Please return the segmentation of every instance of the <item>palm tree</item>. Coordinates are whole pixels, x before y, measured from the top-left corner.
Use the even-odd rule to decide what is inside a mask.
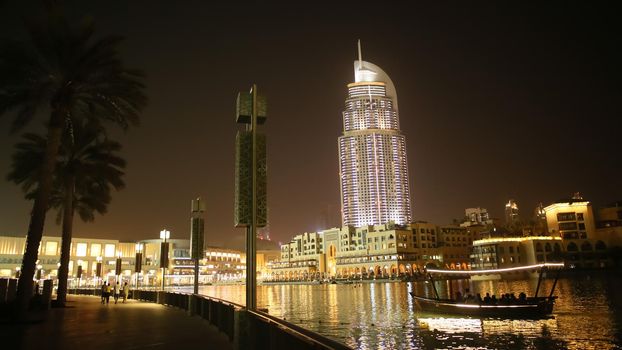
[[[41,109],[48,113],[47,124],[46,149],[41,161],[37,190],[31,214],[26,246],[18,286],[18,311],[25,311],[32,292],[32,280],[52,188],[52,179],[62,135],[68,122],[83,118],[99,122],[107,120],[126,128],[130,125],[138,124],[140,112],[146,103],[142,73],[136,70],[126,69],[119,57],[117,48],[123,38],[112,36],[97,39],[93,37],[93,23],[86,22],[76,29],[54,11],[50,10],[43,20],[29,22],[28,29],[30,40],[26,42],[9,41],[0,46],[0,116],[13,112],[12,133],[20,129],[31,121]]]
[[[114,154],[121,149],[121,145],[102,136],[101,129],[90,125],[83,126],[78,122],[64,132],[55,169],[52,192],[50,199],[50,207],[58,210],[57,223],[62,223],[61,262],[58,273],[57,305],[64,306],[66,300],[68,272],[74,213],[76,212],[84,222],[94,221],[95,213],[105,214],[111,199],[111,189],[121,190],[124,186],[122,178],[126,161]],[[21,186],[29,200],[35,198],[38,178],[38,174],[41,170],[41,164],[39,160],[43,158],[46,150],[46,139],[31,133],[23,135],[24,141],[16,145],[17,151],[13,156],[13,169],[6,178]]]

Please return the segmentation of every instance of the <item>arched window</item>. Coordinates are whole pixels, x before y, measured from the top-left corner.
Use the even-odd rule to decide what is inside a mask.
[[[545,247],[545,251],[547,252],[551,252],[551,247],[550,243],[546,243]]]
[[[569,243],[567,247],[567,251],[578,251],[578,249],[577,245],[573,242]]]
[[[558,253],[561,251],[560,245],[557,243],[555,243],[554,246],[554,250],[557,254]]]
[[[581,246],[581,250],[584,251],[591,251],[592,249],[592,247],[590,243],[586,241],[587,242],[584,242]]]
[[[537,242],[536,245],[536,251],[538,252],[542,252],[542,244],[539,242]]]
[[[606,246],[604,242],[599,240],[595,245],[595,249],[598,250],[606,250]]]

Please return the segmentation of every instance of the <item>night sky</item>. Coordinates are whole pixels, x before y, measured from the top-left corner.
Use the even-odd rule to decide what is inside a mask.
[[[619,10],[603,3],[481,2],[303,2],[306,5],[199,1],[69,1],[72,17],[88,14],[95,18],[98,35],[119,34],[127,37],[121,52],[127,66],[146,71],[149,103],[142,117],[142,125],[125,133],[111,126],[113,137],[124,145],[123,155],[128,162],[125,190],[114,194],[108,215],[97,217],[95,223],[74,225],[74,237],[96,237],[129,240],[156,238],[163,227],[170,229],[172,238],[188,238],[190,200],[199,195],[207,201],[206,239],[209,244],[225,244],[244,232],[233,227],[234,143],[236,129],[234,107],[236,94],[256,83],[269,100],[269,115],[264,130],[268,138],[268,183],[270,234],[276,241],[287,241],[295,234],[340,225],[337,137],[342,134],[342,111],[357,54],[356,39],[362,40],[363,58],[383,68],[395,83],[399,101],[401,128],[406,137],[414,218],[444,225],[463,216],[466,207],[481,206],[502,219],[504,203],[511,198],[517,200],[523,218],[528,220],[538,202],[549,203],[579,191],[597,207],[622,199],[622,181],[620,160],[621,96]],[[31,203],[24,200],[18,186],[0,180],[0,233],[26,233]],[[0,38],[25,36],[20,19],[36,6],[14,1],[0,1]],[[9,172],[11,154],[20,134],[9,135],[9,118],[0,118],[0,176]],[[49,215],[45,231],[46,235],[60,235],[60,228]],[[43,115],[25,131],[39,130],[47,116]]]

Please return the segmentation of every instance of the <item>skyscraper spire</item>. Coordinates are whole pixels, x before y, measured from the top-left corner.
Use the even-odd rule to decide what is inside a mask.
[[[358,41],[358,50],[359,66],[359,67],[357,68],[362,69],[362,59],[361,42],[359,38]]]

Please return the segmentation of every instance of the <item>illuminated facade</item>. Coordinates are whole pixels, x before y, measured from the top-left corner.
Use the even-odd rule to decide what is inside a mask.
[[[425,222],[417,222],[407,225],[395,225],[391,224],[371,225],[359,227],[347,226],[297,235],[288,243],[282,245],[280,260],[270,264],[272,280],[301,280],[327,278],[377,278],[393,276],[411,276],[427,266],[444,266],[436,246],[438,226]],[[468,263],[468,252],[466,257],[463,261]]]
[[[578,239],[589,239],[594,238],[596,226],[591,203],[581,198],[574,198],[566,200],[561,200],[544,208],[549,234],[558,236],[565,240]]]
[[[438,238],[436,246],[439,248],[438,253],[442,258],[443,266],[447,269],[466,269],[470,268],[470,254],[472,250],[473,241],[481,238],[481,232],[486,227],[475,225],[466,227],[451,225],[438,226]]]
[[[532,271],[516,269],[517,268],[545,263],[559,263],[563,261],[563,243],[560,237],[544,236],[531,236],[527,237],[506,237],[489,238],[473,241],[473,250],[471,256],[471,266],[473,270],[505,269],[509,270],[502,274],[498,273],[487,275],[472,276],[472,279],[482,279],[519,278],[536,276]]]
[[[465,208],[465,221],[460,224],[460,226],[465,227],[481,225],[493,225],[494,223],[490,217],[488,212],[486,208],[477,207],[475,208]]]
[[[136,242],[122,242],[118,240],[72,237],[69,267],[69,278],[74,284],[78,276],[78,267],[81,267],[81,285],[97,284],[101,279],[114,280],[116,262],[117,258],[121,258],[121,278],[131,282],[135,280],[134,273],[136,260]],[[17,277],[21,266],[26,239],[25,235],[8,236],[4,235],[0,237],[0,277]],[[38,253],[37,274],[41,279],[49,278],[56,279],[60,259],[61,237],[43,235]],[[141,242],[144,255],[144,261],[142,266],[145,271],[145,280],[150,270],[157,272],[156,264],[159,263],[159,244],[149,244],[145,242]],[[99,278],[97,274],[98,263],[101,268],[101,272]]]
[[[590,268],[607,266],[610,262],[607,253],[607,248],[616,242],[615,236],[604,230],[596,230],[596,221],[591,202],[584,199],[576,192],[572,198],[560,200],[544,208],[549,235],[561,238],[564,246],[565,256],[565,261],[569,267],[583,267]]]
[[[505,205],[505,215],[506,225],[510,226],[515,224],[519,222],[520,221],[519,214],[519,210],[516,201],[512,199],[510,199]]]
[[[160,267],[161,239],[142,240],[137,242],[122,242],[118,240],[72,237],[69,267],[69,281],[71,287],[100,285],[102,279],[111,282],[117,279],[115,272],[117,258],[121,258],[121,274],[118,279],[133,286],[143,286],[160,285],[163,271]],[[242,281],[245,275],[246,258],[243,252],[231,249],[208,247],[204,250],[204,256],[200,261],[200,283]],[[169,239],[169,265],[165,281],[165,285],[192,285],[194,264],[190,256],[190,239]],[[0,278],[18,277],[25,247],[26,237],[22,235],[0,235]],[[41,279],[56,279],[60,259],[61,237],[55,236],[43,236],[38,254],[37,275]],[[280,251],[257,250],[257,265],[260,278],[267,274],[267,263],[279,259]],[[140,273],[136,273],[137,248],[143,254],[139,269]],[[101,269],[98,277],[97,270],[99,265]],[[78,277],[78,266],[82,268]]]
[[[405,137],[401,134],[399,126],[397,98],[395,88],[389,76],[379,67],[361,59],[359,46],[359,60],[354,62],[355,83],[348,84],[348,95],[343,113],[343,134],[338,140],[342,214],[343,226],[359,227],[389,223],[406,224],[411,222],[411,209]]]

